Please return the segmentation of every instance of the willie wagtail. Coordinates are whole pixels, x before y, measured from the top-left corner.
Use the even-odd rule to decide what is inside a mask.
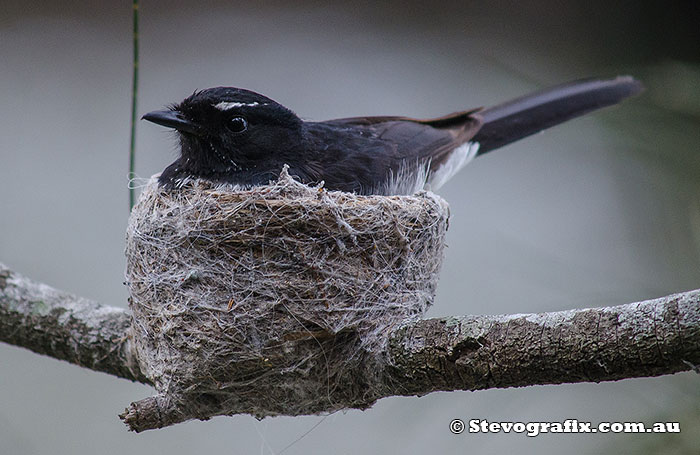
[[[286,163],[289,167],[289,174],[306,184],[323,182],[326,189],[378,195],[411,194],[425,187],[437,189],[475,157],[588,112],[615,104],[643,90],[642,84],[629,76],[608,80],[583,80],[554,87],[486,109],[480,108],[424,120],[392,116],[343,118],[321,122],[303,121],[287,108],[260,94],[239,88],[219,87],[198,91],[170,109],[150,112],[143,119],[178,130],[180,142],[180,157],[163,171],[158,182],[167,187],[177,186],[188,178],[200,178],[245,186],[266,184],[277,178]]]

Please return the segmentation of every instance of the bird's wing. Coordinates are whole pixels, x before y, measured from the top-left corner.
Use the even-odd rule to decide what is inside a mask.
[[[478,113],[480,109],[458,112],[436,118],[422,119],[394,116],[355,117],[330,120],[323,123],[352,127],[364,127],[376,138],[388,141],[396,145],[396,154],[398,158],[406,159],[429,158],[438,166],[444,154],[468,141],[477,133],[481,126],[482,122]]]
[[[363,127],[373,138],[392,145],[393,153],[391,170],[393,178],[389,185],[396,187],[386,192],[411,192],[405,189],[412,185],[401,180],[406,178],[411,179],[416,172],[423,171],[427,182],[435,189],[442,185],[476,154],[476,147],[468,142],[480,129],[482,121],[478,113],[480,109],[459,112],[436,118],[420,119],[390,116],[345,118],[332,120],[323,123],[349,127]]]
[[[376,116],[354,117],[328,120],[324,123],[333,123],[341,125],[363,125],[367,126],[382,123],[397,121],[410,122],[428,125],[439,128],[454,126],[463,124],[473,119],[484,108],[477,108],[470,110],[457,112],[434,118],[423,119],[419,119],[401,116]]]

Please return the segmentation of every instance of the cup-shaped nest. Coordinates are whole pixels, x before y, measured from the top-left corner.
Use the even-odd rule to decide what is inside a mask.
[[[349,406],[368,406],[375,401],[372,387],[381,373],[377,361],[392,330],[406,321],[420,317],[433,300],[442,259],[448,216],[448,205],[436,195],[425,191],[412,196],[361,196],[302,185],[284,171],[276,183],[247,190],[196,180],[175,189],[162,189],[154,176],[145,188],[131,216],[127,233],[127,281],[131,297],[134,337],[142,370],[154,383],[158,391],[184,413],[199,418],[245,412],[260,416],[331,411]]]

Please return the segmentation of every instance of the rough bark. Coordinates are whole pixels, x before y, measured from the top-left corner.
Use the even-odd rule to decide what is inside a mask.
[[[420,320],[392,332],[385,352],[377,353],[372,362],[382,362],[384,373],[377,378],[375,399],[395,395],[423,395],[434,391],[469,390],[580,382],[597,382],[669,374],[698,368],[700,364],[700,289],[647,301],[611,307],[545,313],[491,316],[468,316]],[[17,274],[0,263],[0,340],[79,365],[135,381],[150,383],[139,370],[129,335],[131,316],[127,310],[101,305],[34,282]],[[196,417],[182,414],[181,409],[169,407],[169,397],[158,395],[132,404],[122,416],[131,430],[140,431],[167,426]]]
[[[625,378],[658,376],[688,370],[700,364],[700,289],[647,301],[610,307],[532,314],[489,316],[471,316],[421,320],[394,333],[389,346],[390,364],[386,378],[387,394],[406,395],[420,395],[434,391],[471,390],[525,386],[529,385],[611,381]]]
[[[141,372],[133,352],[128,330],[131,324],[131,314],[125,309],[102,305],[93,301],[60,291],[41,283],[37,283],[12,271],[0,262],[0,341],[26,348],[30,350],[94,370],[135,381],[146,383],[151,383]]]

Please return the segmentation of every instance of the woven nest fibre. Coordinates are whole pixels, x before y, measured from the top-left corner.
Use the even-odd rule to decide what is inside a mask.
[[[176,189],[161,189],[155,176],[149,181],[132,213],[127,232],[127,278],[134,321],[132,329],[141,368],[159,392],[187,415],[204,419],[214,415],[248,413],[258,416],[310,414],[372,404],[381,362],[372,361],[383,348],[392,329],[423,314],[434,299],[448,219],[448,205],[436,195],[425,191],[412,196],[362,196],[303,185],[289,176],[285,169],[277,182],[247,190],[195,179]]]

